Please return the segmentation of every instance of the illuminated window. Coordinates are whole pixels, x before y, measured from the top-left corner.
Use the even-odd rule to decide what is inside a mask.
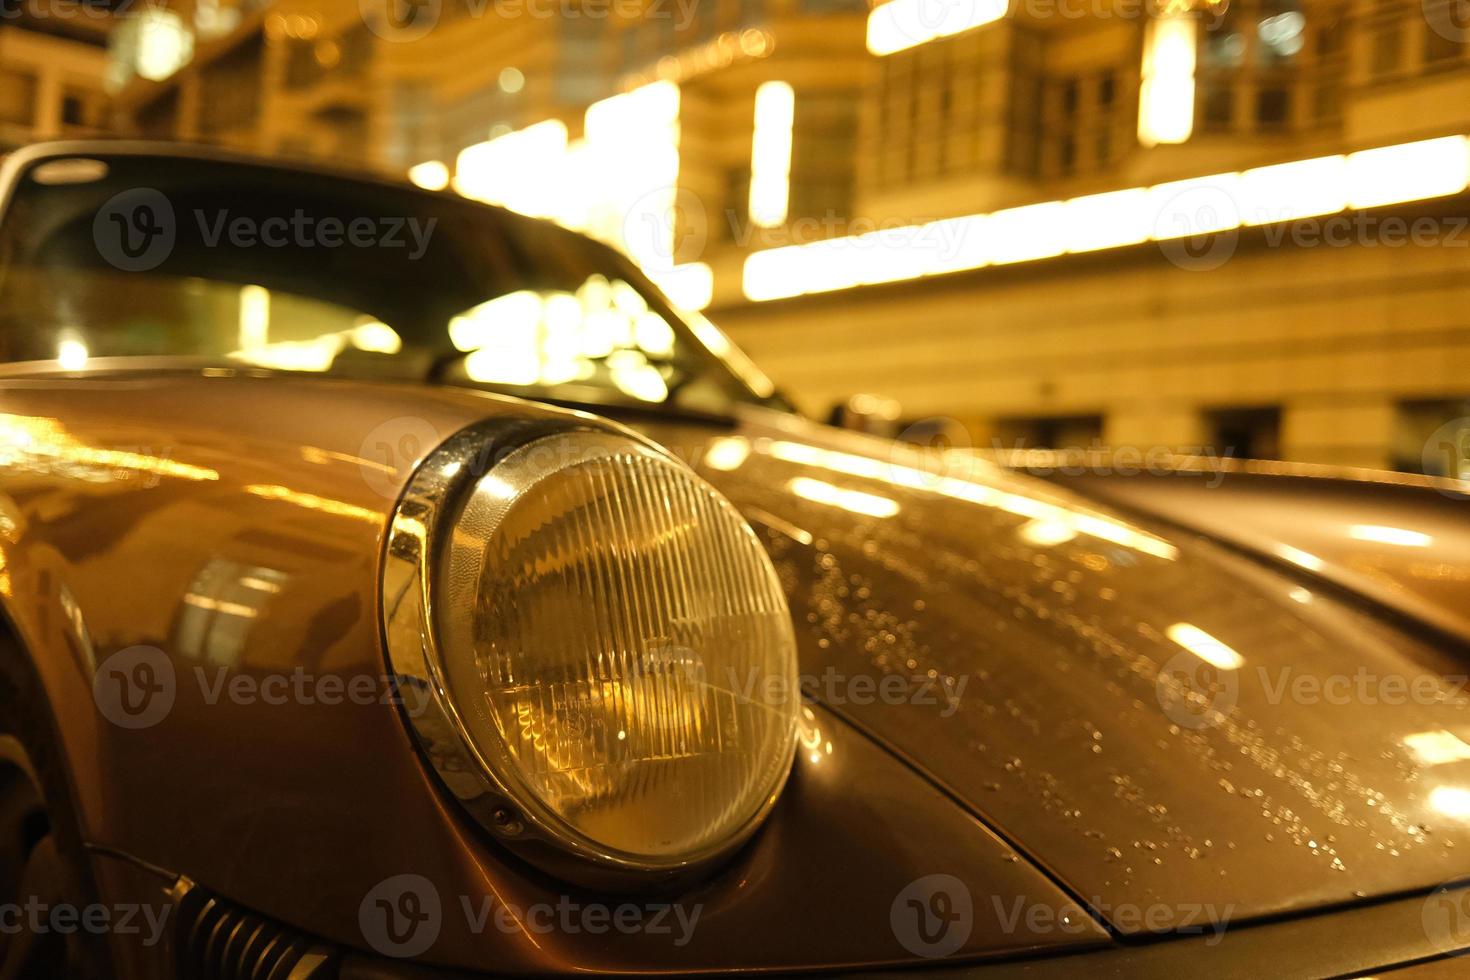
[[[1168,15],[1151,20],[1148,25],[1141,73],[1142,77],[1139,106],[1138,137],[1143,146],[1182,143],[1191,136],[1194,126],[1198,25],[1195,14],[1185,13]]]
[[[1209,132],[1276,132],[1337,124],[1341,115],[1341,96],[1347,68],[1339,11],[1330,7],[1314,7],[1310,15],[1299,8],[1299,0],[1236,0],[1217,20],[1206,18],[1198,72],[1199,128]]]

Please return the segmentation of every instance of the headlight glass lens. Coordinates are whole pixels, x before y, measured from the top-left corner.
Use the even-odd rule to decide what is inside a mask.
[[[598,852],[626,860],[667,866],[708,854],[749,828],[784,783],[794,749],[798,713],[795,652],[790,616],[770,561],[749,527],[729,503],[691,471],[627,436],[582,432],[545,437],[514,452],[481,478],[453,527],[442,570],[448,601],[438,607],[447,686],[482,760],[534,817]]]

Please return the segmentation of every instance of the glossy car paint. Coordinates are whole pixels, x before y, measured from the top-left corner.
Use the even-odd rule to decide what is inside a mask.
[[[708,473],[754,521],[797,530],[772,549],[788,581],[808,672],[832,665],[849,676],[878,672],[972,679],[950,718],[927,706],[847,702],[833,707],[928,772],[1032,859],[1089,903],[1122,935],[1157,930],[1131,915],[1142,905],[1178,911],[1204,901],[1231,910],[1235,922],[1440,885],[1465,875],[1467,762],[1461,737],[1470,738],[1463,647],[1392,628],[1340,594],[1244,557],[1202,536],[1103,509],[1073,494],[971,459],[927,460],[873,440],[840,437],[788,422],[786,431],[755,434],[739,467]],[[1214,672],[1220,688],[1203,715],[1176,703],[1168,679],[1201,663],[1172,636],[1183,623],[1229,646],[1240,663]],[[1296,510],[1298,533],[1334,539],[1335,550],[1319,547],[1325,566],[1374,552],[1345,535],[1342,511]],[[866,497],[815,502],[791,492],[809,478],[887,501],[891,516],[876,517],[841,507],[872,508]],[[1422,547],[1422,560],[1465,571],[1470,555],[1451,548]],[[1441,751],[1426,759],[1425,734]]]
[[[701,906],[698,927],[684,946],[664,935],[472,930],[463,900],[478,914],[485,897],[520,907],[588,896],[515,862],[464,815],[417,755],[397,706],[387,701],[377,603],[380,553],[388,515],[408,473],[438,441],[474,421],[498,415],[547,416],[558,411],[470,391],[216,371],[9,378],[0,383],[5,606],[56,707],[90,842],[198,883],[308,933],[362,948],[359,906],[380,880],[409,872],[430,879],[444,904],[443,928],[424,962],[504,971],[713,969],[899,963],[912,958],[893,935],[890,906],[911,880],[932,873],[954,874],[1005,905],[1054,909],[1051,926],[1007,928],[989,904],[977,905],[973,934],[959,954],[996,955],[1107,943],[1106,932],[982,823],[876,744],[820,707],[811,715],[795,777],[763,831],[729,866],[689,891],[645,899]],[[127,729],[104,719],[93,702],[93,679],[114,655],[141,645],[164,650],[174,682],[171,708],[144,727]],[[375,692],[365,703],[344,696],[361,679]],[[292,694],[299,670],[309,698]],[[691,428],[694,444],[711,433]]]
[[[1463,875],[1464,827],[1431,804],[1436,787],[1458,788],[1464,761],[1425,765],[1403,741],[1417,732],[1467,731],[1464,704],[1325,704],[1271,696],[1282,671],[1319,676],[1364,665],[1377,676],[1453,676],[1462,661],[1298,581],[1195,536],[1121,517],[1068,493],[985,464],[946,464],[772,413],[752,412],[734,429],[663,422],[642,429],[718,484],[760,531],[779,567],[798,625],[804,669],[822,705],[792,786],[766,829],[730,868],[681,898],[707,908],[687,947],[635,937],[471,934],[454,915],[425,960],[467,967],[651,969],[867,964],[906,960],[889,927],[892,901],[912,878],[955,873],[981,898],[964,956],[1107,942],[1102,929],[1006,932],[999,913],[1018,896],[1057,909],[1080,902],[1118,934],[1183,927],[1182,910],[1206,904],[1236,922],[1432,887]],[[481,393],[217,371],[9,379],[3,383],[7,605],[58,706],[92,841],[194,879],[252,908],[347,945],[362,945],[355,912],[379,879],[408,871],[427,875],[445,896],[485,896],[524,906],[567,890],[500,853],[450,803],[417,757],[393,705],[207,702],[219,675],[382,675],[374,602],[382,529],[398,487],[435,441],[482,417],[555,411]],[[179,679],[173,710],[152,728],[125,731],[100,718],[90,697],[94,664],[139,643],[167,650]],[[1159,700],[1159,671],[1184,654],[1166,630],[1184,621],[1228,643],[1245,660],[1218,720],[1198,727]],[[881,704],[843,680],[876,674],[935,681],[900,704]],[[253,608],[238,600],[242,576],[279,584]],[[202,638],[180,639],[201,608],[212,613]],[[1153,906],[1174,912],[1141,922],[1131,912]],[[234,569],[234,582],[199,573],[207,567]]]
[[[1458,481],[1372,471],[1345,472],[1331,468],[1240,460],[1212,473],[1183,460],[1157,474],[1061,472],[1062,459],[1042,470],[1059,483],[1124,508],[1141,510],[1182,527],[1191,528],[1372,600],[1386,609],[1470,644],[1470,522],[1465,521],[1470,485]]]

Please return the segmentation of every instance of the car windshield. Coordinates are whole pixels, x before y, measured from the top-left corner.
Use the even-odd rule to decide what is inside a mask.
[[[736,403],[776,404],[769,382],[702,316],[679,315],[635,267],[612,249],[550,225],[452,197],[384,183],[235,162],[208,162],[150,154],[49,158],[22,173],[0,221],[0,362],[48,362],[72,369],[102,358],[173,358],[358,377],[410,379],[490,387],[533,398],[606,406],[672,406],[692,411],[727,415]]]

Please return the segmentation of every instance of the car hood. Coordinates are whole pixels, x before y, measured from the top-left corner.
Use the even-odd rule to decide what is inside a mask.
[[[1375,618],[1348,597],[1336,597],[1197,535],[1127,517],[1074,492],[979,461],[936,458],[782,417],[747,418],[737,432],[708,438],[686,427],[647,427],[717,484],[762,532],[785,584],[798,629],[804,679],[812,695],[906,757],[1121,933],[1168,931],[1197,911],[1241,920],[1432,887],[1465,874],[1470,814],[1470,716],[1463,693],[1464,658]]]
[[[1171,525],[1129,518],[1080,494],[971,460],[946,464],[780,414],[752,410],[732,425],[628,419],[725,491],[766,542],[790,601],[809,692],[869,738],[840,725],[836,753],[819,764],[804,757],[776,820],[710,892],[711,917],[679,962],[707,968],[726,937],[760,927],[769,906],[741,897],[778,895],[804,910],[797,941],[740,952],[745,965],[882,962],[904,954],[887,935],[892,898],[915,873],[955,875],[976,890],[975,953],[1100,941],[1102,933],[1017,928],[1010,897],[1068,892],[1120,933],[1169,931],[1430,888],[1462,874],[1470,807],[1470,719],[1453,680],[1463,664],[1350,602]],[[171,650],[198,616],[182,608],[236,611],[207,619],[208,658],[244,670],[360,674],[378,670],[375,558],[393,503],[416,463],[452,432],[487,416],[547,410],[470,391],[216,373],[198,377],[136,374],[61,381],[14,380],[5,391],[18,454],[36,473],[8,519],[19,542],[5,550],[17,594],[64,595],[28,614],[28,636],[75,635],[46,662],[90,706],[87,669],[95,653],[144,643]],[[209,705],[183,684],[168,720],[141,732],[113,732],[88,708],[69,718],[78,761],[109,819],[107,838],[164,867],[185,868],[246,905],[351,943],[361,896],[392,867],[414,867],[461,895],[492,881],[510,895],[541,895],[539,881],[461,841],[384,705]],[[237,577],[260,565],[290,575],[255,629],[243,630]],[[563,936],[565,962],[645,963],[644,953]],[[441,937],[440,962],[478,963],[480,936]],[[859,757],[877,743],[909,766],[843,763]],[[162,815],[148,802],[190,786],[190,805]],[[147,588],[117,589],[118,569],[139,569]],[[837,777],[873,780],[838,804]],[[279,862],[253,859],[267,843]]]

